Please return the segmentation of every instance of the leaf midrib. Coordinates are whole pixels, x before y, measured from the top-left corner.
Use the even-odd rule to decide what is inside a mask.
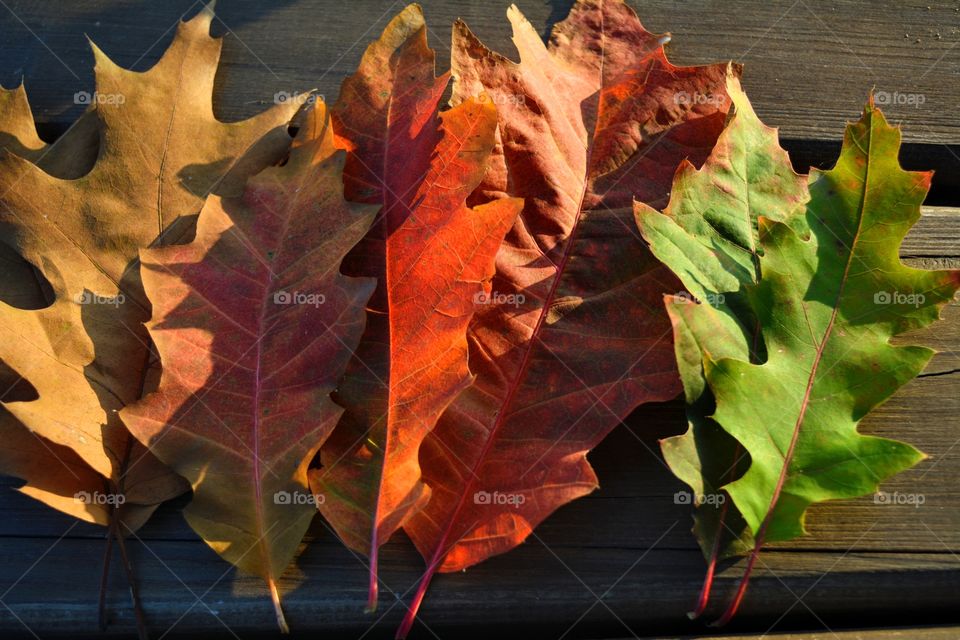
[[[870,156],[872,147],[873,117],[869,122],[867,143],[865,151],[866,159],[858,212],[857,226],[828,324],[825,329],[813,360],[799,414],[796,420],[790,444],[784,457],[784,462],[765,517],[757,533],[756,542],[756,550],[762,546],[765,534],[773,518],[774,512],[789,474],[789,470],[809,403],[823,353],[830,339],[838,315],[841,302],[849,278],[849,274],[856,252],[857,244],[861,234],[866,203],[865,203],[870,177]]]
[[[446,544],[478,476],[477,471],[486,459],[508,414],[507,410],[512,404],[515,396],[526,374],[535,347],[552,302],[555,297],[567,263],[572,252],[583,211],[583,205],[589,182],[588,176],[594,147],[591,142],[595,140],[601,117],[602,101],[600,97],[604,85],[605,45],[605,27],[602,6],[599,12],[600,16],[601,57],[598,72],[600,90],[596,93],[598,105],[595,117],[592,137],[588,140],[585,173],[576,215],[559,264],[555,267],[556,271],[551,288],[544,299],[541,312],[530,338],[529,346],[526,351],[517,374],[503,402],[482,449],[472,468],[455,510],[449,518],[429,564],[424,580],[439,567],[440,556],[445,555],[448,550]]]

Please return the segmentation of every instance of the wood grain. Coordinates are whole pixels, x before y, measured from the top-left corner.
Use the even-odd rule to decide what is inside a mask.
[[[920,220],[907,237],[901,249],[901,256],[905,258],[935,257],[948,258],[960,258],[960,209],[949,207],[924,207],[922,211],[923,215]]]
[[[566,631],[573,638],[634,634],[699,632],[703,626],[687,622],[684,614],[702,578],[702,558],[689,551],[660,548],[563,548],[535,538],[518,549],[465,572],[439,576],[424,607],[416,637],[485,638],[508,631],[516,637],[556,639]],[[928,623],[945,622],[960,585],[960,561],[937,554],[899,553],[786,553],[771,551],[766,555],[736,628],[764,632],[776,623],[778,629],[840,627],[853,623],[894,624],[909,580],[915,615],[925,615]],[[173,628],[174,635],[227,636],[229,630],[241,637],[272,628],[272,610],[260,581],[238,575],[201,543],[153,540],[130,545],[138,568],[148,616],[156,638]],[[323,638],[389,638],[404,609],[395,599],[415,584],[422,566],[404,540],[388,543],[381,558],[384,599],[375,617],[363,614],[365,566],[337,544],[313,544],[299,557],[299,571],[289,571],[281,582],[287,615],[293,629],[304,635],[322,630]],[[95,634],[97,562],[103,543],[67,537],[59,541],[30,539],[0,548],[5,577],[22,578],[3,599],[8,609],[0,610],[0,629],[16,631],[24,624],[42,636]],[[110,602],[113,633],[130,632],[132,622],[122,583],[115,579]],[[728,594],[739,571],[735,567],[722,571],[717,598]]]
[[[673,34],[668,53],[677,64],[702,64],[731,58],[746,64],[744,84],[762,119],[779,128],[798,170],[834,164],[845,122],[856,119],[869,92],[874,89],[887,117],[903,126],[906,144],[901,155],[907,169],[937,169],[933,193],[937,204],[960,204],[960,120],[956,116],[960,98],[960,16],[956,0],[871,3],[867,11],[858,0],[696,0],[652,0],[636,6],[647,29]],[[331,0],[230,0],[219,3],[213,32],[225,36],[223,62],[218,75],[214,111],[227,122],[248,117],[272,104],[277,95],[316,90],[332,103],[343,79],[354,70],[364,49],[403,5],[403,0],[351,0],[348,9]],[[74,100],[76,91],[93,91],[92,61],[87,35],[120,65],[139,70],[149,69],[171,41],[177,20],[199,11],[199,0],[105,2],[101,0],[6,0],[0,8],[0,31],[5,35],[0,54],[0,84],[10,87],[24,80],[43,135],[49,138],[63,131],[85,108]],[[439,70],[448,69],[451,22],[462,17],[486,44],[516,60],[505,12],[511,0],[423,0],[431,45],[437,50]],[[565,16],[573,0],[517,0],[522,11],[545,36],[552,24]]]
[[[874,87],[881,102],[889,96],[888,116],[904,124],[907,141],[960,145],[960,122],[955,116],[960,94],[960,14],[955,0],[922,0],[864,5],[854,0],[808,1],[701,0],[693,2],[649,0],[640,5],[640,16],[648,30],[673,34],[670,52],[676,63],[697,64],[732,58],[746,63],[745,86],[762,118],[780,127],[785,138],[839,140],[844,122],[856,117],[868,92]],[[330,99],[336,96],[342,79],[354,69],[363,50],[404,3],[379,0],[351,0],[349,6],[327,0],[230,0],[219,3],[215,31],[227,35],[220,78],[219,115],[228,120],[250,116],[281,91],[296,92],[315,88]],[[120,64],[143,70],[152,65],[172,38],[172,28],[183,14],[196,13],[200,3],[193,0],[106,2],[99,0],[7,0],[0,10],[0,29],[4,34],[0,80],[8,87],[24,76],[39,118],[46,121],[75,117],[83,108],[73,104],[73,92],[92,89],[92,57],[83,34],[87,34]],[[515,58],[505,14],[510,0],[422,0],[441,67],[447,68],[451,21],[461,16],[487,44]],[[517,4],[534,25],[546,32],[548,24],[565,17],[571,0],[518,0]]]

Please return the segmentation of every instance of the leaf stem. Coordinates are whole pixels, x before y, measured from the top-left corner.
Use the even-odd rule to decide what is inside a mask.
[[[101,632],[105,632],[108,627],[106,604],[106,594],[108,586],[114,538],[112,521],[115,517],[116,509],[112,507],[110,517],[111,522],[108,526],[107,533],[105,539],[105,547],[99,592],[98,611],[98,627]]]
[[[369,571],[369,582],[368,601],[365,609],[365,613],[372,613],[376,612],[378,605],[378,593],[379,589],[378,574],[378,546],[377,525],[374,524],[373,531]]]
[[[709,561],[703,584],[696,604],[694,609],[686,614],[690,620],[695,620],[703,614],[709,602],[710,592],[711,594],[717,559],[717,552],[719,545],[719,532],[718,534]]]
[[[115,518],[112,522],[112,528],[121,556],[122,562],[127,578],[135,615],[139,640],[149,640],[149,636],[145,617],[134,571],[128,555],[124,537]]]
[[[289,634],[290,630],[285,617],[282,607],[280,593],[275,579],[271,577],[266,581],[269,587],[278,625],[282,634]]]
[[[699,618],[704,612],[709,602],[711,592],[721,545],[720,544],[725,528],[725,523],[729,510],[730,499],[728,495],[720,509],[717,530],[714,540],[703,585],[695,609],[687,614],[691,621]],[[742,451],[742,444],[737,442],[734,455],[734,461],[727,474],[727,485],[735,480],[736,471],[739,464]]]
[[[421,580],[411,603],[395,636],[395,640],[404,640],[411,630],[432,578],[438,565],[441,547],[438,547],[438,551],[431,560],[431,564]]]
[[[711,627],[721,627],[726,625],[736,614],[745,595],[755,563],[758,558],[762,544],[762,537],[760,537],[751,553],[747,565],[738,587],[736,594],[727,609],[720,618],[709,625]]]

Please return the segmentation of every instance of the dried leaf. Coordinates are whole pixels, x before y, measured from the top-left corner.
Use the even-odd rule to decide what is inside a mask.
[[[267,169],[250,180],[242,198],[210,197],[200,213],[196,239],[187,245],[142,250],[144,286],[155,310],[148,327],[160,354],[163,370],[158,390],[120,413],[130,432],[193,485],[194,499],[183,513],[192,527],[220,555],[243,570],[264,577],[271,590],[281,628],[285,628],[276,581],[291,560],[316,511],[307,482],[307,466],[343,412],[329,398],[363,332],[366,304],[375,282],[340,275],[341,259],[367,231],[377,210],[370,206],[348,205],[342,196],[343,153],[336,153],[325,109],[321,105],[311,111],[285,166]]]
[[[491,295],[469,330],[471,370],[478,376],[475,384],[456,400],[424,443],[420,458],[433,498],[404,527],[428,562],[427,573],[399,635],[407,633],[433,572],[459,570],[517,546],[552,511],[598,486],[585,454],[639,404],[674,397],[680,390],[662,295],[679,287],[669,273],[648,253],[632,219],[632,199],[653,203],[665,201],[676,166],[684,157],[702,163],[721,131],[729,104],[724,85],[729,66],[677,67],[668,62],[661,46],[668,39],[648,33],[628,6],[618,1],[580,0],[566,20],[555,27],[548,48],[515,6],[508,13],[522,62],[516,64],[486,48],[459,22],[455,27],[453,47],[454,102],[482,93],[498,108],[500,141],[485,179],[471,201],[480,203],[505,194],[525,197],[525,207],[499,253]]]
[[[418,453],[421,442],[446,407],[471,381],[467,365],[466,329],[475,307],[474,302],[489,287],[495,253],[522,205],[517,199],[499,199],[471,209],[464,202],[483,176],[494,141],[496,117],[493,105],[468,101],[438,116],[438,106],[449,76],[434,77],[434,54],[426,44],[426,30],[420,8],[412,4],[390,22],[380,39],[369,46],[357,73],[347,80],[333,112],[336,132],[348,150],[346,189],[349,198],[382,206],[376,226],[345,262],[345,272],[378,278],[378,287],[372,298],[367,330],[336,398],[348,411],[320,455],[323,468],[312,473],[311,487],[325,498],[318,507],[347,546],[371,556],[369,609],[375,608],[377,596],[377,550],[429,496],[420,476]]]
[[[111,505],[83,497],[107,493],[106,480],[92,469],[71,449],[54,443],[32,433],[5,408],[0,409],[0,469],[4,473],[27,481],[21,492],[67,514],[88,522],[107,524]],[[23,85],[11,90],[0,88],[0,147],[33,162],[50,174],[66,179],[79,177],[93,165],[98,147],[98,126],[95,114],[88,111],[54,144],[48,145],[39,138]],[[16,252],[14,238],[7,227],[0,230],[0,300],[20,309],[39,309],[49,305],[52,293],[40,274]],[[36,391],[16,372],[3,367],[0,385],[4,402],[36,400]],[[125,508],[124,520],[132,524],[137,519],[134,510],[146,518],[154,509]]]
[[[84,521],[102,524],[108,522],[112,505],[88,498],[107,493],[106,479],[92,469],[71,449],[58,445],[30,432],[5,409],[0,406],[0,468],[6,474],[25,480],[27,484],[20,488],[20,492]],[[14,371],[0,363],[0,387],[4,392],[4,400],[34,400],[37,392]],[[147,516],[153,511],[132,507],[142,515]],[[136,515],[128,511],[126,517],[136,519]]]
[[[53,144],[47,144],[39,138],[23,85],[11,90],[0,88],[0,150],[7,150],[34,163],[50,175],[65,179],[79,178],[93,166],[99,146],[99,124],[95,113],[90,109]],[[0,220],[0,300],[21,309],[41,309],[52,302],[53,294],[48,284],[35,268],[17,254],[15,232]]]

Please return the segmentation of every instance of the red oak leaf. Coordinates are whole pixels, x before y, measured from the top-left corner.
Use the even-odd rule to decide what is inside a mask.
[[[523,203],[515,198],[496,198],[470,209],[465,199],[481,182],[494,144],[497,121],[493,104],[467,100],[449,111],[437,113],[450,74],[434,77],[434,52],[427,47],[426,30],[420,8],[412,4],[397,16],[367,50],[357,72],[345,82],[338,103],[333,107],[334,126],[342,145],[349,150],[345,179],[347,197],[382,206],[377,223],[344,263],[345,274],[376,277],[379,284],[371,300],[366,332],[336,398],[348,411],[321,453],[322,468],[311,473],[311,487],[324,497],[318,507],[347,546],[370,556],[370,609],[375,608],[377,596],[377,550],[430,495],[421,478],[418,457],[419,446],[451,401],[470,383],[466,331],[477,301],[489,293],[495,255]]]
[[[662,46],[667,39],[646,32],[631,9],[618,0],[579,0],[566,20],[555,27],[548,47],[515,7],[508,11],[521,61],[517,64],[485,48],[461,22],[455,26],[453,45],[454,103],[482,93],[497,106],[500,142],[485,180],[470,201],[480,203],[508,194],[525,198],[525,207],[498,254],[492,296],[469,326],[470,366],[477,382],[456,400],[424,443],[419,459],[433,499],[404,526],[429,565],[398,637],[407,634],[434,571],[457,571],[517,546],[553,510],[596,489],[598,481],[585,455],[639,404],[673,398],[680,390],[668,318],[662,305],[662,294],[680,289],[674,278],[650,254],[633,224],[632,200],[665,203],[676,167],[684,158],[699,164],[705,159],[722,129],[729,104],[724,85],[729,66],[677,67],[667,61]]]

